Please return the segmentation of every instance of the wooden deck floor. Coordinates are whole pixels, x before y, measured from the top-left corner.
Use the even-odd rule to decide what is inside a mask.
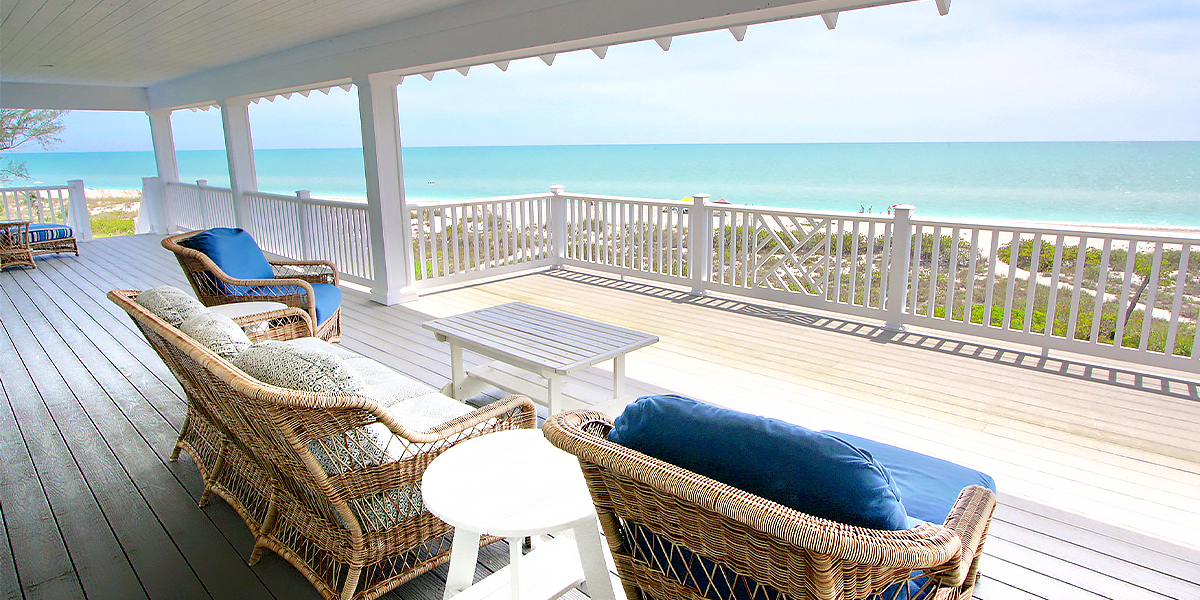
[[[580,273],[553,272],[435,294],[404,306],[382,307],[349,290],[344,305],[345,344],[438,387],[449,379],[448,350],[419,326],[425,320],[515,299],[657,334],[662,342],[629,355],[627,370],[632,391],[672,390],[713,402],[821,428],[835,428],[956,460],[994,474],[1002,492],[976,597],[989,600],[1016,598],[1200,598],[1200,376],[1089,361],[1043,360],[1033,351],[910,333],[886,340],[875,326],[778,307],[711,298]],[[186,288],[180,269],[154,236],[132,236],[82,244],[82,256],[38,257],[38,270],[0,272],[0,515],[7,535],[0,539],[0,590],[6,598],[317,598],[305,579],[278,557],[269,556],[253,568],[244,564],[253,539],[233,511],[218,501],[201,510],[195,504],[202,486],[189,460],[166,461],[184,414],[183,393],[123,312],[103,298],[106,290],[171,283]],[[444,567],[393,592],[388,598],[440,598]],[[484,554],[479,575],[505,563],[505,549]],[[608,374],[598,368],[580,377],[585,385],[605,386]]]

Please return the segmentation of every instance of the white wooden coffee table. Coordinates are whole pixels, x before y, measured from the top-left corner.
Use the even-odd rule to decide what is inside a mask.
[[[444,599],[471,600],[549,600],[557,597],[586,580],[588,593],[593,600],[615,600],[614,587],[607,565],[595,510],[576,457],[550,445],[540,430],[528,429],[492,433],[462,442],[437,457],[427,468],[422,478],[422,498],[430,512],[455,528]],[[472,586],[481,534],[506,537],[510,550],[510,565]],[[568,530],[574,530],[574,541],[562,535],[522,556],[523,538]]]
[[[607,360],[613,360],[612,398],[625,397],[625,355],[629,352],[656,343],[659,336],[636,331],[519,302],[513,302],[426,322],[422,326],[434,332],[438,340],[450,343],[452,377],[450,394],[457,399],[464,399],[468,377],[517,393],[525,394],[549,407],[551,414],[562,411],[563,377]],[[466,371],[463,359],[464,348],[494,360],[538,375],[546,380],[544,389],[530,389],[505,371],[491,364]]]

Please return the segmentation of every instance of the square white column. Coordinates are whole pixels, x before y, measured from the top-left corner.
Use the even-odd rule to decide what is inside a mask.
[[[404,193],[401,145],[396,88],[401,79],[396,76],[373,74],[354,78],[358,91],[363,146],[374,283],[371,292],[371,300],[387,305],[415,299],[416,294],[412,287],[412,243],[411,220]]]
[[[250,121],[248,113],[249,98],[245,97],[223,99],[220,104],[230,179],[234,203],[234,213],[236,226],[255,233],[250,226],[248,205],[244,193],[257,191],[257,178],[254,160]]]

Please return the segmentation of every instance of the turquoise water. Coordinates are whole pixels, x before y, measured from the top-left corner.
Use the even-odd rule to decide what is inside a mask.
[[[1013,219],[1084,223],[1114,223],[1200,227],[1200,142],[1080,142],[1076,143],[951,143],[648,145],[413,148],[404,150],[406,189],[409,199],[455,199],[540,192],[557,183],[574,192],[659,198],[682,198],[701,191],[736,203],[812,209],[881,212],[894,203],[914,204],[922,216]],[[316,196],[365,196],[361,149],[308,149],[304,150],[256,150],[255,157],[261,190],[282,193],[308,188]],[[80,178],[91,188],[139,188],[140,177],[156,174],[151,152],[113,152],[109,153],[32,153],[19,155],[35,178],[48,183]],[[180,151],[181,180],[207,178],[212,185],[228,185],[224,151]]]

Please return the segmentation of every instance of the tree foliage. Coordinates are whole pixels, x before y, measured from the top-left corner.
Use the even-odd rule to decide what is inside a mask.
[[[66,129],[61,119],[68,111],[35,109],[2,109],[0,113],[0,166],[0,182],[7,182],[17,180],[26,180],[30,178],[23,162],[16,161],[5,155],[9,152],[30,143],[37,144],[46,150],[61,142],[59,135]]]

